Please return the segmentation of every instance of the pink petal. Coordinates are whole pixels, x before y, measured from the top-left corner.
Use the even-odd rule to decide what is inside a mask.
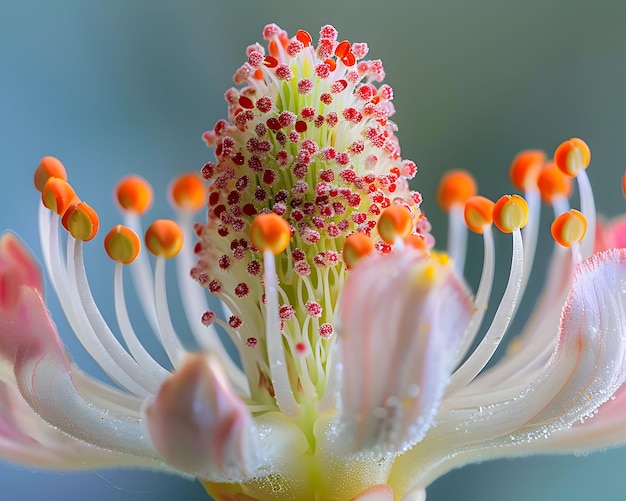
[[[350,500],[351,501],[393,501],[394,499],[393,491],[389,485],[384,484],[380,484],[371,487],[366,490]]]
[[[626,217],[623,216],[609,222],[600,220],[597,223],[596,229],[595,250],[596,252],[615,248],[626,248]]]
[[[0,304],[0,364],[3,376],[16,384],[22,396],[34,411],[44,420],[64,432],[85,442],[104,448],[129,453],[159,461],[156,452],[144,435],[141,422],[131,409],[127,415],[104,409],[85,399],[76,388],[72,379],[72,366],[44,304],[40,291],[40,286],[33,259],[14,236],[4,235],[0,247],[0,274],[3,286]],[[9,430],[10,423],[7,419],[4,424]],[[11,369],[15,378],[6,373]]]
[[[231,389],[219,361],[213,356],[190,355],[179,369],[165,381],[155,398],[146,408],[146,422],[151,439],[162,456],[175,467],[203,478],[224,480],[224,476],[232,481],[248,477],[255,465],[254,422],[246,406]]]
[[[404,253],[379,256],[361,262],[349,274],[341,301],[341,353],[343,365],[342,382],[342,422],[341,433],[346,432],[353,440],[353,447],[362,448],[378,446],[398,452],[418,442],[431,425],[450,377],[456,354],[471,315],[472,303],[467,289],[449,264],[443,264],[436,258],[427,260],[419,253],[408,250]]]
[[[0,459],[32,467],[60,470],[94,468],[98,467],[146,464],[132,456],[96,447],[77,440],[44,422],[27,404],[16,389],[7,383],[0,382]]]

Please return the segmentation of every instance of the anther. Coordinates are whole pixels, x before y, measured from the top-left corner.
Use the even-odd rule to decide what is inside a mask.
[[[260,215],[255,218],[250,228],[250,240],[255,247],[263,252],[269,250],[275,255],[281,253],[287,246],[290,240],[290,227],[286,220],[280,216],[274,213]]]
[[[41,192],[42,194],[42,202],[45,207],[62,216],[71,204],[78,201],[78,197],[69,183],[60,177],[50,177],[46,182]]]
[[[115,189],[116,199],[123,210],[136,213],[140,215],[144,214],[150,207],[152,203],[153,193],[151,186],[144,178],[136,175],[131,175],[122,179],[117,185]]]
[[[206,199],[206,188],[199,174],[195,173],[186,173],[173,180],[169,187],[170,198],[172,205],[181,210],[190,211],[194,212],[199,210],[205,205]]]
[[[348,266],[352,267],[361,259],[371,253],[374,249],[374,244],[370,237],[361,232],[357,232],[347,237],[344,242],[342,254],[343,260]]]
[[[385,242],[389,244],[393,244],[397,238],[403,238],[410,234],[413,228],[413,223],[410,212],[407,208],[401,205],[396,205],[385,209],[380,216],[377,225],[378,233]]]
[[[590,150],[588,146],[582,139],[576,138],[572,138],[562,143],[557,148],[554,155],[555,162],[561,171],[568,176],[572,177],[576,177],[579,172],[587,168],[590,162],[591,156]]]
[[[90,241],[95,237],[99,228],[99,218],[95,210],[90,206],[84,202],[78,202],[70,205],[63,215],[62,224],[75,240]]]
[[[36,189],[40,192],[42,192],[47,181],[51,178],[59,178],[67,182],[67,175],[66,170],[61,161],[54,157],[50,156],[44,156],[41,161],[35,172],[34,177],[34,182]]]
[[[542,168],[546,161],[546,157],[545,153],[539,150],[525,150],[516,155],[511,164],[509,171],[510,180],[516,189],[524,191],[537,185],[538,176]]]
[[[482,196],[473,196],[468,199],[464,208],[464,217],[467,227],[472,231],[479,234],[483,233],[485,226],[489,226],[493,223],[494,202]]]
[[[458,204],[462,206],[470,197],[475,195],[477,190],[476,183],[473,177],[465,171],[459,170],[454,170],[446,173],[442,178],[438,187],[437,194],[437,200],[441,208],[447,212],[454,206]]]
[[[625,198],[626,198],[626,174],[625,172],[622,178],[622,191]]]
[[[551,203],[555,197],[561,196],[567,198],[571,191],[571,178],[563,173],[554,162],[548,162],[543,168],[539,174],[537,181],[537,185],[540,191],[541,197],[544,203]]]
[[[566,247],[570,247],[576,242],[581,242],[585,235],[587,227],[587,221],[583,214],[575,209],[563,213],[556,217],[551,226],[551,232],[555,241],[561,245]]]
[[[428,251],[426,241],[422,236],[418,235],[410,234],[404,238],[404,245],[410,247],[419,251],[426,252]]]
[[[310,45],[312,41],[312,37],[311,36],[307,31],[303,30],[298,30],[295,36],[295,38],[301,42],[306,47]]]
[[[167,258],[172,258],[178,254],[182,248],[183,242],[183,231],[177,223],[171,220],[161,219],[153,222],[148,228],[145,234],[145,240],[146,248],[154,255]]]
[[[131,228],[121,225],[116,225],[106,234],[104,241],[104,245],[107,255],[114,261],[124,264],[129,264],[133,262],[139,254],[140,250],[140,240],[137,234]]]
[[[525,200],[518,195],[503,195],[495,204],[493,210],[493,221],[500,230],[505,233],[510,233],[521,228],[526,224],[528,215],[528,206]]]

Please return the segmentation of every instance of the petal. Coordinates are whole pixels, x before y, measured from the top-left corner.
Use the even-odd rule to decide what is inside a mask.
[[[393,501],[394,497],[393,495],[393,491],[389,485],[383,484],[379,484],[369,488],[365,491],[356,496],[349,501]]]
[[[223,369],[215,356],[190,355],[179,369],[167,379],[152,402],[146,408],[146,421],[148,432],[157,449],[168,462],[177,468],[206,479],[239,482],[248,477],[256,465],[255,429],[253,419],[246,406],[230,387]]]
[[[0,382],[0,459],[33,467],[60,470],[94,468],[127,465],[145,465],[145,462],[135,457],[96,447],[77,440],[44,422],[28,405],[14,387],[7,383]]]
[[[16,295],[18,284],[26,285],[43,293],[43,281],[41,271],[39,266],[31,254],[20,240],[13,233],[4,233],[0,238],[0,305],[7,307],[16,303],[17,299]]]
[[[471,315],[472,305],[470,295],[450,264],[440,257],[427,259],[420,253],[408,250],[400,254],[392,254],[362,261],[349,275],[341,302],[341,350],[343,366],[341,398],[341,420],[338,430],[353,447],[363,449],[376,446],[399,452],[419,441],[431,425],[448,382],[457,351]]]
[[[80,440],[105,448],[149,458],[150,464],[158,466],[158,455],[143,432],[140,421],[135,415],[134,410],[129,408],[127,414],[99,406],[85,399],[77,389],[72,378],[72,366],[45,307],[34,277],[31,265],[33,261],[24,249],[16,252],[15,238],[4,236],[4,244],[0,246],[0,277],[11,277],[5,281],[4,298],[11,298],[0,303],[0,365],[6,380],[14,382],[25,400],[42,419],[62,431]],[[113,392],[102,392],[103,397],[111,396]]]
[[[614,401],[609,400],[623,382],[626,375],[626,249],[617,249],[596,254],[581,263],[577,268],[569,295],[563,310],[556,347],[551,358],[531,382],[490,394],[476,394],[472,403],[467,397],[462,408],[455,408],[454,398],[444,404],[446,408],[438,417],[438,424],[419,445],[396,461],[392,473],[392,485],[407,488],[417,480],[424,486],[453,467],[490,458],[521,455],[532,453],[583,450],[589,446],[587,440],[601,429],[603,419],[611,428],[602,445],[610,445],[608,439],[615,438],[617,442],[623,441],[626,434],[617,430],[621,421],[618,414],[626,408],[621,390]],[[605,401],[607,408],[599,413],[597,424],[594,418],[588,420]],[[582,420],[590,423],[581,426],[569,427]],[[568,448],[565,444],[569,439],[573,439]]]
[[[626,217],[623,216],[608,222],[600,220],[597,224],[596,228],[595,251],[601,251],[616,248],[626,248]]]

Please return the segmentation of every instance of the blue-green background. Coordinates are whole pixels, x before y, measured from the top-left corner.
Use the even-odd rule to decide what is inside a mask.
[[[314,34],[326,22],[338,27],[341,38],[370,43],[370,57],[383,59],[393,89],[403,155],[416,161],[421,170],[414,184],[425,196],[424,206],[435,223],[434,234],[444,243],[446,225],[432,197],[440,172],[451,167],[467,167],[477,175],[484,194],[494,197],[510,190],[506,170],[513,155],[525,147],[552,149],[562,140],[578,134],[590,143],[594,158],[590,172],[601,211],[612,216],[625,210],[618,182],[623,171],[626,128],[626,3],[621,0],[558,0],[348,1],[154,1],[124,0],[92,1],[0,0],[0,228],[14,228],[38,254],[36,227],[37,196],[31,184],[33,170],[42,156],[50,153],[63,159],[78,193],[100,211],[104,228],[119,222],[109,190],[120,176],[133,170],[150,179],[160,197],[151,216],[166,217],[170,214],[162,196],[169,179],[177,172],[197,169],[213,155],[200,141],[200,134],[226,113],[222,93],[232,84],[231,75],[244,59],[246,46],[259,39],[264,24],[275,21],[291,33],[302,27]],[[626,451],[619,449],[583,457],[531,458],[499,461],[463,468],[440,479],[429,490],[428,500],[554,500],[623,499],[626,495]],[[82,499],[101,500],[207,499],[198,484],[175,477],[135,471],[108,471],[73,474],[42,472],[0,463],[0,499]],[[90,247],[86,262],[97,299],[107,317],[112,318],[112,266],[102,252],[100,236]],[[73,339],[51,294],[48,299],[59,328],[78,364],[95,374],[93,363]],[[474,284],[480,271],[480,247],[473,238],[467,278]],[[500,290],[507,271],[508,240],[500,239]],[[550,243],[546,227],[542,230],[541,262],[534,277],[540,279]]]

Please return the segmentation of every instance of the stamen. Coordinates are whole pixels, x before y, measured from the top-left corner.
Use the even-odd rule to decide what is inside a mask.
[[[484,229],[490,227],[493,221],[494,202],[482,196],[473,196],[468,199],[464,207],[464,217],[467,227],[472,231],[479,234],[483,234]]]
[[[206,204],[206,188],[199,174],[195,173],[188,173],[178,177],[171,183],[169,191],[172,203],[177,209],[191,212],[195,212],[201,209]]]
[[[70,184],[62,178],[50,177],[46,182],[42,190],[42,201],[44,206],[59,215],[62,216],[70,205],[79,199]]]
[[[493,220],[496,226],[504,233],[510,233],[525,226],[528,216],[528,206],[525,200],[521,197],[517,195],[505,195],[496,202],[493,212]]]
[[[125,211],[133,212],[139,215],[143,214],[151,207],[153,196],[153,192],[149,183],[141,177],[136,175],[132,175],[124,178],[119,182],[115,189],[116,198],[121,208]]]
[[[125,226],[117,225],[107,233],[104,241],[104,245],[108,256],[115,261],[124,264],[129,264],[135,260],[139,254],[140,250],[140,240],[136,233],[131,229]]]
[[[539,174],[546,161],[546,156],[544,152],[537,150],[526,150],[518,154],[513,160],[509,170],[509,174],[512,184],[519,190],[524,191],[536,187]]]
[[[567,175],[571,177],[576,177],[578,184],[581,210],[588,222],[588,227],[587,232],[580,245],[580,249],[581,257],[585,258],[591,255],[594,246],[596,213],[593,193],[589,179],[586,173],[586,169],[589,165],[591,156],[589,148],[583,140],[576,138],[572,138],[559,146],[555,152],[555,161],[559,168]]]
[[[298,406],[291,387],[283,344],[283,336],[280,326],[280,321],[278,297],[278,283],[276,271],[275,256],[285,250],[290,240],[290,231],[288,223],[281,217],[274,213],[260,215],[255,218],[250,229],[250,240],[254,246],[263,252],[266,320],[266,335],[267,353],[275,399],[280,410],[287,415],[294,416],[298,414]]]
[[[563,174],[563,173],[554,162],[547,162],[539,174],[537,181],[537,185],[540,192],[542,201],[548,204],[552,204],[553,200],[558,197],[563,198],[568,198],[571,192],[571,178]]]
[[[565,247],[570,247],[577,242],[581,242],[587,230],[587,221],[583,214],[575,209],[571,209],[570,211],[560,214],[553,222],[551,226],[551,233],[556,242]]]
[[[174,257],[181,249],[183,244],[183,234],[181,228],[172,220],[157,220],[146,230],[145,241],[147,249],[156,256],[154,290],[155,304],[161,342],[172,364],[177,368],[182,361],[184,352],[171,321],[166,291],[165,268],[166,259]]]
[[[385,242],[389,244],[394,244],[398,239],[402,239],[410,234],[413,229],[413,223],[410,211],[404,206],[399,205],[386,208],[381,214],[377,224],[378,233]]]
[[[368,255],[374,250],[374,244],[370,237],[369,237],[363,233],[357,232],[347,237],[344,242],[342,254],[343,260],[349,267],[353,267],[359,260]]]
[[[99,217],[94,209],[84,202],[72,203],[65,212],[62,221],[63,225],[75,239],[86,242],[92,240],[97,234],[99,227]]]
[[[36,188],[39,192],[43,191],[45,185],[49,178],[59,178],[67,182],[67,175],[65,167],[57,158],[50,156],[44,156],[42,159],[34,174],[34,183]]]
[[[449,213],[449,218],[447,252],[454,262],[455,270],[462,275],[463,273],[467,244],[467,229],[464,222],[463,211],[463,205],[470,197],[475,195],[477,190],[476,182],[470,174],[461,170],[447,172],[441,179],[436,195],[438,203],[443,210]]]

